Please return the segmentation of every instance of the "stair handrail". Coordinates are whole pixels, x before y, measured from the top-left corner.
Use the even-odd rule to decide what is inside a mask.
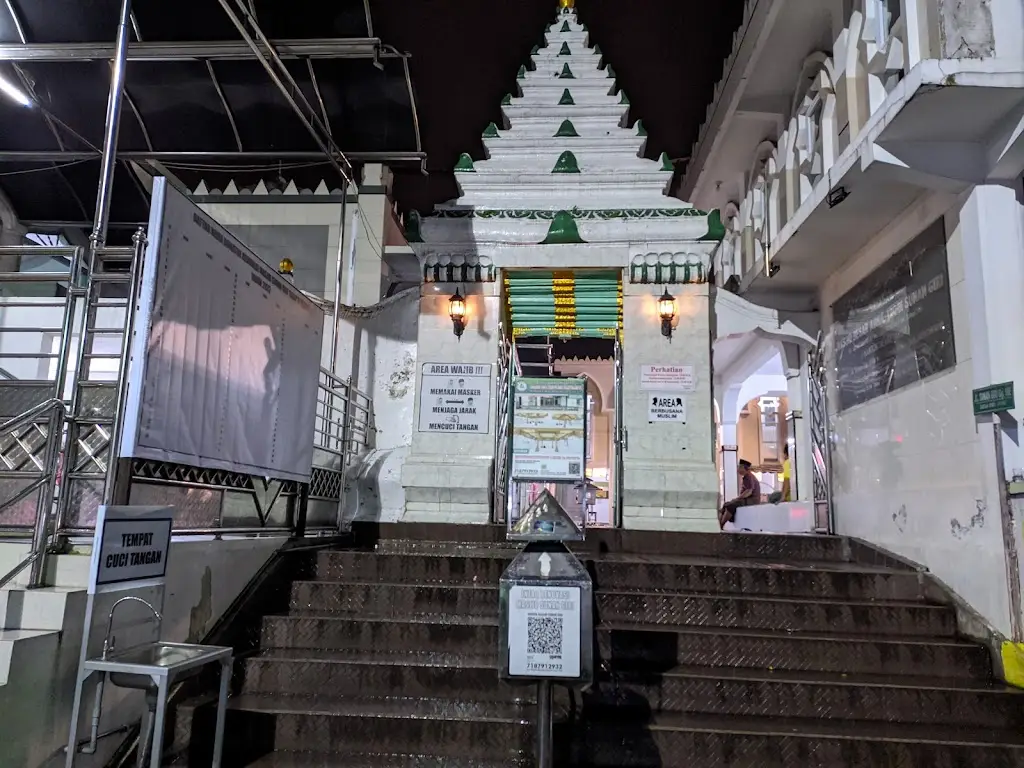
[[[62,415],[66,415],[66,407],[64,402],[58,398],[51,398],[38,404],[0,424],[0,436],[9,434],[23,426],[38,420],[40,416],[46,414],[52,410],[60,410]]]
[[[37,505],[32,541],[28,555],[8,573],[0,577],[0,588],[12,580],[29,565],[33,565],[29,587],[40,587],[43,583],[49,519],[52,509],[52,493],[55,486],[59,450],[52,442],[55,436],[62,434],[67,413],[67,408],[63,400],[55,397],[45,400],[0,424],[0,436],[10,434],[26,425],[37,421],[46,414],[51,420],[51,427],[46,439],[51,443],[47,450],[45,470],[40,477],[29,486],[29,493],[38,488],[45,487],[50,489],[50,504],[41,503]],[[25,492],[15,496],[15,500]]]

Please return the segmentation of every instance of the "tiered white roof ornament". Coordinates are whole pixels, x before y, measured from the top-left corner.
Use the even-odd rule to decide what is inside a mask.
[[[640,122],[630,125],[630,104],[598,47],[591,47],[587,28],[578,21],[573,0],[561,0],[557,16],[545,33],[545,47],[534,48],[529,65],[521,67],[516,80],[520,95],[507,95],[502,102],[504,125],[489,124],[482,133],[486,159],[477,160],[463,153],[455,169],[461,197],[435,207],[434,214],[421,218],[414,214],[407,221],[407,237],[428,265],[447,249],[453,253],[472,241],[476,254],[486,254],[490,245],[636,243],[654,244],[720,240],[723,234],[717,212],[709,214],[667,195],[674,168],[665,154],[658,161],[643,158],[647,134]]]

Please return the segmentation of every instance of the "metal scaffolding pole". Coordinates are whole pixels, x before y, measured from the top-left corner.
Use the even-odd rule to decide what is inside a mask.
[[[117,151],[117,159],[123,161],[143,162],[152,161],[190,163],[201,165],[203,161],[214,162],[229,160],[279,162],[322,160],[327,162],[322,151],[168,151],[139,151]],[[101,157],[100,153],[90,151],[68,150],[38,151],[0,150],[0,162],[36,163],[71,162],[94,160]],[[418,151],[398,152],[340,152],[351,161],[385,164],[418,163],[425,159],[426,153]]]
[[[94,265],[96,251],[105,245],[110,214],[110,207],[115,165],[117,161],[116,150],[119,132],[128,43],[131,24],[131,0],[122,0],[115,49],[115,58],[113,64],[105,119],[104,138],[93,228],[90,238],[90,252],[89,266],[91,271]]]
[[[243,41],[209,41],[205,42],[132,42],[128,45],[127,61],[210,61],[254,60],[253,50]],[[303,59],[374,58],[384,59],[405,58],[405,54],[384,46],[378,38],[324,38],[320,39],[274,41],[273,46],[281,59]],[[6,43],[0,45],[0,61],[17,62],[33,62],[37,61],[66,62],[116,59],[118,54],[117,46],[106,43],[30,43],[24,44]]]

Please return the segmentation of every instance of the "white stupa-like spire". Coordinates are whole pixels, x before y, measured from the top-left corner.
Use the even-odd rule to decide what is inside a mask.
[[[598,48],[591,45],[586,27],[579,22],[572,2],[564,1],[545,33],[545,46],[533,49],[529,64],[521,67],[516,78],[518,93],[508,94],[502,101],[503,124],[490,123],[483,132],[485,159],[474,159],[468,153],[461,156],[455,170],[461,196],[436,207],[433,216],[411,218],[410,241],[434,244],[461,242],[523,244],[703,240],[717,239],[719,226],[716,214],[711,216],[667,195],[674,171],[666,155],[655,161],[643,157],[647,135],[640,122],[630,121],[630,103]]]
[[[682,203],[664,197],[672,175],[672,166],[640,157],[646,139],[637,127],[627,127],[629,103],[617,86],[613,70],[603,63],[601,53],[589,44],[589,34],[579,22],[574,9],[564,7],[545,33],[546,45],[532,53],[530,65],[521,67],[516,81],[522,93],[505,99],[503,110],[506,126],[489,126],[484,139],[487,159],[470,163],[468,156],[463,156],[456,174],[463,195],[454,205],[493,205],[505,201],[516,206],[542,209],[567,207],[598,208],[685,207]]]

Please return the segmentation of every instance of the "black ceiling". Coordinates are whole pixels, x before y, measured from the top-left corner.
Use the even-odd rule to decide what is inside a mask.
[[[429,175],[421,175],[418,166],[397,169],[395,190],[402,208],[424,210],[457,194],[452,169],[460,152],[482,156],[481,132],[489,121],[499,121],[501,95],[514,89],[516,72],[554,14],[554,0],[368,0],[373,22],[368,23],[363,0],[254,0],[257,20],[271,40],[374,36],[412,57],[408,61]],[[653,157],[665,151],[683,168],[741,16],[743,0],[721,0],[713,6],[686,0],[578,0],[578,13],[618,74],[619,83],[630,96],[632,118],[642,117],[649,134],[648,153]],[[234,151],[237,141],[214,80],[220,87],[233,115],[243,149],[250,152],[313,151],[316,147],[257,61],[214,61],[212,79],[205,62],[131,61],[127,67],[125,104],[119,143],[120,151]],[[313,66],[337,146],[348,152],[411,152],[417,149],[414,113],[402,58],[384,58],[380,69],[369,59],[316,59]],[[0,152],[60,150],[52,123],[65,150],[90,151],[101,145],[109,68],[107,61],[31,62],[17,64],[53,120],[48,125],[41,110],[22,108],[0,99]],[[0,162],[0,184],[24,220],[91,220],[99,162],[78,159],[64,162]],[[28,42],[110,42],[115,34],[118,0],[11,0]],[[216,0],[134,0],[135,17],[144,42],[239,40],[240,36]],[[337,184],[329,164],[272,159],[181,163],[171,169],[191,184],[203,177],[210,187],[223,186],[229,176],[242,184],[293,178],[300,187],[314,187],[321,178]],[[134,175],[122,164],[115,181],[113,222],[146,220],[146,198]],[[306,61],[289,61],[289,70],[312,105],[317,103]],[[0,8],[0,43],[19,43],[21,35],[5,8]],[[21,84],[12,64],[3,63],[0,70],[10,81]]]

